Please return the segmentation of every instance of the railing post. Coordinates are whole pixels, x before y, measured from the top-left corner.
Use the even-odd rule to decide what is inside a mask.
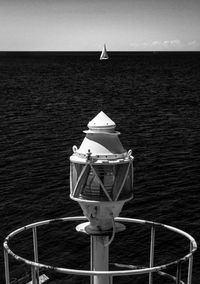
[[[4,249],[4,258],[5,272],[5,276],[6,284],[10,284],[10,280],[9,269],[9,257],[7,252],[5,248]]]
[[[180,284],[181,282],[181,267],[182,263],[180,260],[177,264],[176,280],[176,284]]]
[[[151,230],[151,237],[150,252],[150,262],[149,264],[150,268],[154,266],[154,256],[155,240],[155,227],[156,226],[152,225]],[[153,282],[153,274],[151,271],[149,274],[149,284],[152,284]]]
[[[92,250],[93,244],[93,239],[91,235],[90,238],[90,270],[93,270],[93,261],[94,263],[93,256],[93,248]],[[94,277],[92,276],[90,276],[90,284],[94,284],[94,280],[93,282]]]
[[[188,270],[188,275],[187,284],[191,284],[192,282],[192,274],[193,260],[193,255],[191,255],[190,259],[189,257]],[[191,241],[190,244],[190,253],[192,251],[193,247]]]
[[[34,256],[34,262],[37,262],[38,264],[38,249],[37,234],[37,228],[35,227],[32,228],[33,236],[33,240]],[[35,280],[36,282],[34,283],[39,284],[39,269],[38,267],[34,267],[35,273]]]
[[[33,266],[31,266],[31,272],[32,284],[37,284],[37,283],[36,280],[37,282],[36,278],[36,274],[35,267]]]

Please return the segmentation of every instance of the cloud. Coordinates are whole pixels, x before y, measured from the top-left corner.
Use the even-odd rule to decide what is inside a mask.
[[[150,42],[132,42],[131,41],[130,46],[136,48],[142,47],[140,48],[177,48],[175,47],[179,48],[181,45],[182,44],[180,40],[178,39],[174,39],[170,40],[165,40],[161,41],[157,40]]]
[[[200,45],[197,40],[193,40],[188,42],[187,41],[187,45],[190,47],[199,47]]]
[[[145,41],[138,41],[132,42],[131,41],[130,46],[136,50],[164,50],[162,51],[168,50],[172,50],[176,51],[183,50],[199,50],[200,46],[200,42],[194,39],[189,41],[183,41],[179,39],[165,39],[167,40],[163,40]]]
[[[162,43],[159,41],[154,41],[150,44],[153,46],[158,46]]]
[[[153,41],[151,44],[151,46],[162,47],[174,47],[178,46],[177,47],[181,45],[181,41],[178,39],[175,39],[171,40],[157,41]]]

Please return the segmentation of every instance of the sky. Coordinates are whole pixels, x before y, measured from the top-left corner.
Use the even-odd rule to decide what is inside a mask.
[[[0,0],[0,51],[96,51],[101,50],[104,43],[106,43],[107,49],[111,51],[200,51],[200,0]]]

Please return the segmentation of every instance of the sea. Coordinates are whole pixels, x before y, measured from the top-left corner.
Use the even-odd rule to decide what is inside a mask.
[[[134,198],[125,204],[119,216],[154,221],[176,227],[192,235],[198,244],[200,243],[200,64],[200,52],[109,52],[109,60],[99,61],[100,52],[0,52],[0,186],[1,190],[0,205],[0,240],[2,244],[5,237],[16,229],[31,223],[48,219],[83,215],[78,203],[69,198],[69,161],[73,145],[79,147],[85,135],[82,131],[87,129],[87,123],[101,111],[105,112],[116,124],[116,130],[121,132],[120,139],[125,149],[132,150],[134,158]],[[81,222],[54,223],[38,228],[39,262],[55,266],[78,269],[90,269],[90,240],[88,235],[76,232],[75,226]],[[149,266],[150,227],[136,224],[127,224],[127,228],[124,232],[118,233],[110,246],[110,265],[115,269],[122,269],[123,265],[142,266]],[[155,246],[155,265],[161,265],[183,257],[189,250],[189,242],[183,237],[159,227],[156,231]],[[33,260],[32,232],[28,230],[12,238],[8,245],[14,252],[23,257]],[[89,283],[89,278],[82,276],[60,275],[52,271],[43,271],[50,279],[48,283]],[[12,284],[30,274],[30,267],[9,257]],[[137,276],[113,277],[113,283],[129,283],[142,284],[148,283],[148,275]],[[194,256],[192,284],[198,284],[200,280],[200,253],[198,249]],[[4,272],[3,249],[0,248],[0,282],[4,283]],[[155,283],[174,283],[173,281],[155,273],[153,277]],[[186,282],[187,264],[182,264],[182,280]],[[176,265],[166,271],[176,276]]]

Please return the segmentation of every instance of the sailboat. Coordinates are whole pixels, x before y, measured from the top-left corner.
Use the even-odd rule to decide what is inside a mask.
[[[100,56],[100,60],[105,60],[109,58],[108,53],[107,55],[106,45],[104,44],[102,52]]]

